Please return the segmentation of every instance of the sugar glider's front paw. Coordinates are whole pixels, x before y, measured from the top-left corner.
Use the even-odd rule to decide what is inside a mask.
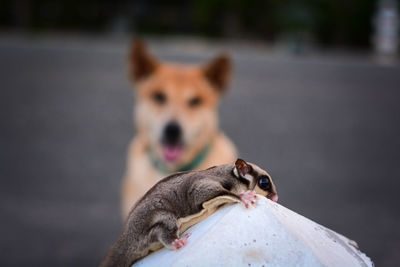
[[[175,250],[178,250],[187,244],[187,241],[188,239],[191,235],[191,233],[187,233],[187,234],[180,238],[175,240],[172,244],[173,245]]]
[[[241,200],[243,204],[244,204],[246,208],[249,208],[250,206],[251,205],[255,207],[256,206],[255,202],[258,198],[255,192],[256,191],[249,190],[241,193],[240,194]]]

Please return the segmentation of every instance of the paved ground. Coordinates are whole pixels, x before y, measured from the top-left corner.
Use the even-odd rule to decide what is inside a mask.
[[[0,241],[0,265],[31,266],[95,266],[120,231],[118,208],[119,183],[123,173],[126,146],[133,132],[131,117],[132,97],[125,73],[125,42],[102,41],[95,38],[83,40],[68,39],[30,40],[19,38],[0,37],[0,179],[0,212],[1,216]],[[362,249],[380,266],[396,266],[400,260],[399,198],[400,174],[400,126],[399,122],[400,66],[380,66],[359,57],[324,56],[292,58],[281,55],[271,55],[244,45],[233,48],[236,62],[236,74],[232,88],[221,107],[222,127],[238,146],[241,156],[268,168],[276,181],[282,204],[357,241]],[[152,43],[157,54],[165,59],[192,61],[204,60],[213,53],[213,49],[204,49],[193,44],[177,47],[170,43]]]

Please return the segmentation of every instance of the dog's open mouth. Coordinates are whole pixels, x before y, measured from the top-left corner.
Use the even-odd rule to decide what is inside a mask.
[[[181,157],[183,150],[182,146],[178,145],[164,145],[163,148],[163,156],[165,161],[170,162],[177,162]]]

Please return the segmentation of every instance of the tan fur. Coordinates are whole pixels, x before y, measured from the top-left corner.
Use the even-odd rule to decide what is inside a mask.
[[[199,213],[191,215],[187,217],[182,218],[178,220],[179,230],[179,235],[186,231],[187,229],[201,221],[202,221],[211,215],[220,207],[226,204],[233,203],[239,203],[241,202],[237,199],[230,196],[221,196],[210,200],[202,204],[203,208]]]
[[[177,121],[182,127],[185,134],[183,138],[186,145],[179,163],[165,165],[171,172],[191,162],[209,143],[210,150],[206,157],[196,169],[204,169],[216,165],[226,164],[234,161],[237,155],[234,145],[219,129],[218,122],[218,110],[219,99],[226,85],[229,74],[227,59],[223,58],[204,66],[194,66],[160,63],[148,54],[142,43],[134,45],[131,65],[132,77],[135,83],[135,100],[134,111],[136,131],[136,135],[129,146],[127,159],[125,176],[122,183],[121,193],[122,217],[126,218],[133,204],[152,186],[169,173],[163,173],[154,167],[148,155],[149,147],[158,157],[162,152],[159,140],[164,125],[171,120]],[[166,95],[168,102],[164,105],[156,105],[151,97],[159,91]],[[199,97],[203,101],[199,107],[190,107],[187,102],[194,97]]]
[[[200,212],[183,218],[178,219],[178,230],[179,228],[178,234],[179,236],[192,226],[204,220],[208,217],[212,215],[219,207],[230,204],[235,203],[240,203],[239,200],[230,196],[221,196],[210,200],[202,204],[203,208]],[[164,247],[160,242],[156,242],[150,247],[149,251],[156,251]]]

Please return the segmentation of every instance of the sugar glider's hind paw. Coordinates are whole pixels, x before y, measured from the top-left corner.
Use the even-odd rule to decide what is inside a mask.
[[[175,250],[178,250],[187,244],[188,239],[191,235],[191,233],[187,233],[187,234],[180,238],[175,240],[172,244],[173,245]]]
[[[256,206],[255,202],[258,198],[255,192],[256,191],[249,190],[241,193],[240,194],[241,200],[243,204],[244,204],[246,208],[249,208],[250,206],[251,205],[255,207]]]

